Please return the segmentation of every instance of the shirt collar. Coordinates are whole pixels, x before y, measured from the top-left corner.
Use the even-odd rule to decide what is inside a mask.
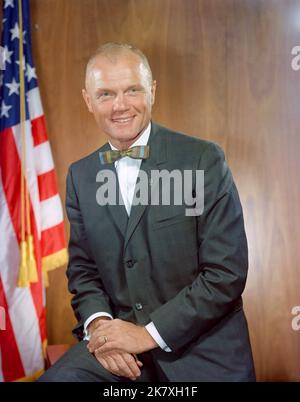
[[[142,146],[147,145],[149,138],[151,130],[151,123],[150,121],[148,125],[142,134],[129,148],[131,148],[135,146]],[[117,150],[116,146],[115,148],[109,141],[110,146],[112,150]]]

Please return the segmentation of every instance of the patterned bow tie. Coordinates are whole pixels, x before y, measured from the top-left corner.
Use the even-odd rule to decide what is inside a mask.
[[[103,152],[99,152],[99,156],[101,164],[108,164],[113,163],[119,159],[126,156],[130,157],[134,159],[147,159],[149,156],[149,146],[147,145],[145,146],[135,146],[126,150],[110,150]]]

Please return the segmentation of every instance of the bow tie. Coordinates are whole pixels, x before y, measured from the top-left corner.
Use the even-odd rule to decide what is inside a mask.
[[[127,156],[132,158],[135,159],[147,159],[149,156],[149,146],[147,145],[145,146],[135,146],[126,150],[110,150],[103,152],[99,152],[99,156],[101,164],[108,164],[113,163],[118,160],[122,158]]]

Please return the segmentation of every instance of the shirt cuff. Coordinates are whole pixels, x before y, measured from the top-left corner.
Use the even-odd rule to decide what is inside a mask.
[[[145,326],[146,329],[152,337],[160,347],[162,349],[166,352],[172,352],[172,351],[167,345],[160,335],[155,326],[153,322],[151,322]]]
[[[87,340],[88,341],[90,340],[90,336],[87,328],[90,323],[95,319],[99,317],[106,316],[104,317],[109,317],[110,319],[114,319],[113,318],[111,315],[111,314],[104,312],[98,312],[93,314],[85,321],[84,326],[84,336],[83,340]]]

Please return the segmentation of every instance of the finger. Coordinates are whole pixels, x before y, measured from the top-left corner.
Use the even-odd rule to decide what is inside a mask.
[[[94,330],[92,335],[90,337],[88,344],[89,347],[95,349],[100,346],[104,343],[104,337],[108,338],[114,336],[109,332],[111,331],[100,329],[102,328],[98,328]]]
[[[123,359],[126,363],[135,377],[139,377],[141,374],[141,372],[139,366],[138,366],[136,361],[134,357],[131,355],[127,353],[126,353],[122,355]]]
[[[115,356],[116,365],[117,364],[119,368],[119,370],[122,374],[122,376],[124,376],[133,380],[136,380],[137,375],[140,375],[139,371],[133,357],[127,353],[128,359],[125,359],[123,355],[119,354]]]
[[[105,358],[108,365],[108,370],[113,373],[113,374],[118,376],[122,375],[120,370],[119,369],[118,365],[116,363],[114,358],[110,356],[106,356],[106,358]]]
[[[92,353],[97,349],[104,345],[108,340],[108,338],[106,335],[100,334],[97,337],[95,336],[91,339],[87,345],[89,351]]]
[[[108,371],[112,374],[116,376],[119,376],[119,374],[112,369],[108,362],[107,363],[105,356],[104,359],[101,355],[101,357],[97,354],[94,355],[98,358],[97,359],[101,365],[102,365],[104,369]]]
[[[106,358],[104,358],[100,355],[99,354],[95,354],[96,357],[99,362],[105,369],[109,371],[109,367],[105,359]]]
[[[139,367],[142,367],[143,365],[142,361],[139,360],[137,355],[135,354],[133,354],[133,356],[135,359],[135,360]]]
[[[125,350],[123,349],[121,344],[115,341],[111,341],[107,340],[109,341],[95,349],[102,353],[108,353],[114,350]]]
[[[94,354],[99,363],[103,366],[106,370],[111,372],[110,369],[109,365],[106,359],[107,357],[100,354],[96,351],[95,354]]]

